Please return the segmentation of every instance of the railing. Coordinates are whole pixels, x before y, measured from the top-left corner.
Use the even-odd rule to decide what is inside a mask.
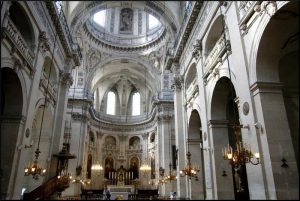
[[[111,123],[122,124],[129,124],[127,123],[134,124],[138,124],[143,123],[151,119],[155,116],[156,112],[156,107],[152,109],[153,110],[149,113],[147,113],[140,115],[135,116],[121,115],[112,115],[101,113],[97,111],[92,107],[91,106],[89,110],[92,115],[93,116],[99,120]]]
[[[239,1],[239,6],[238,8],[240,12],[240,17],[241,19],[245,16],[250,12],[252,11],[252,7],[256,4],[257,4],[257,1]]]
[[[174,44],[173,49],[176,50],[177,48],[178,42],[179,44],[179,38],[180,40],[183,31],[188,22],[189,16],[192,10],[193,4],[195,4],[195,2],[191,2],[190,0],[190,2],[186,8],[185,7],[185,12],[183,20],[181,24],[181,26],[179,32],[177,34]]]
[[[35,200],[39,199],[43,200],[45,199],[49,199],[52,194],[58,191],[61,191],[69,186],[69,181],[68,179],[64,180],[58,180],[57,176],[53,177],[32,191],[28,193],[24,193],[23,198],[23,200]]]
[[[114,36],[106,32],[105,32],[104,28],[99,27],[93,23],[88,20],[86,24],[87,29],[97,38],[114,44],[125,45],[130,45],[134,46],[143,44],[144,46],[146,43],[150,43],[156,39],[157,39],[163,35],[165,31],[165,28],[162,26],[144,35],[133,38],[129,38]]]
[[[25,56],[25,58],[30,65],[33,66],[34,55],[30,49],[29,49],[27,44],[26,42],[19,31],[14,24],[10,18],[8,18],[8,23],[6,29],[6,31],[8,35],[15,44],[17,48],[20,52],[21,54]]]
[[[211,70],[214,65],[218,62],[218,58],[222,57],[226,50],[225,43],[224,34],[222,34],[211,51],[207,57],[204,64],[204,74],[207,74],[208,71]]]
[[[194,79],[190,84],[188,87],[187,92],[186,90],[187,99],[188,101],[193,94],[195,89],[195,88],[197,84],[197,80],[195,77]]]
[[[48,80],[47,75],[46,77],[45,73],[42,73],[41,79],[40,82],[40,86],[43,87],[45,92],[47,93],[49,92],[50,97],[55,101],[57,100],[57,90],[53,85],[51,82],[51,81]],[[48,85],[48,81],[49,82],[49,86],[46,85]],[[48,88],[48,92],[47,90],[47,86]]]
[[[170,101],[174,100],[174,95],[173,91],[168,90],[164,90],[164,89],[158,93],[158,99],[161,100]]]
[[[54,0],[53,2],[50,1],[45,3],[50,7],[51,11],[54,7],[54,11],[57,17],[58,18],[54,18],[54,23],[56,19],[57,20],[59,21],[60,27],[59,29],[56,29],[56,31],[59,31],[60,29],[61,28],[68,42],[69,48],[72,50],[70,51],[76,52],[79,58],[79,60],[82,60],[82,55],[80,49],[77,44],[73,42],[72,36],[70,32],[68,24],[63,11],[62,9],[58,8],[58,5],[57,5]]]

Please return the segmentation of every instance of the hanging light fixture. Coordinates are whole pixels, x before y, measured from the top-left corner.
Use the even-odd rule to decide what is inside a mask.
[[[49,87],[53,61],[54,57],[54,52],[56,47],[58,32],[56,32],[54,40],[53,48],[51,56],[52,57],[51,59],[49,73],[47,79],[47,85],[45,95],[44,107],[43,108],[41,124],[39,134],[38,144],[37,148],[35,152],[35,158],[31,164],[27,165],[24,169],[24,175],[27,176],[32,175],[35,180],[39,180],[39,176],[45,176],[46,170],[46,168],[43,168],[38,162],[39,155],[41,152],[39,149],[41,135],[43,127],[44,115],[45,110],[47,102],[48,96]],[[59,16],[58,19],[60,19],[61,15],[62,12],[59,12]]]
[[[224,160],[229,160],[229,163],[234,166],[235,170],[239,170],[241,166],[247,164],[245,163],[250,163],[254,165],[256,165],[260,164],[260,156],[258,152],[257,152],[253,154],[252,149],[251,151],[251,146],[246,144],[243,145],[242,141],[241,140],[241,136],[240,129],[245,127],[242,125],[234,123],[232,126],[236,139],[235,147],[234,148],[228,144],[228,146],[222,149],[222,153]],[[226,38],[226,32],[225,27],[224,18],[222,18],[223,34],[225,43],[225,47],[230,47],[230,44],[227,44],[228,42]],[[227,60],[229,75],[229,79],[231,83],[231,76],[230,64],[228,59],[228,55],[227,55],[226,60]],[[235,100],[234,99],[234,92],[233,85],[231,84],[230,85],[232,100]],[[232,101],[233,105],[233,113],[234,121],[236,118],[236,114],[234,102]],[[223,16],[221,7],[222,5],[220,2],[220,6],[219,6],[222,17]],[[227,51],[225,52],[228,54]]]
[[[168,181],[165,180],[164,170],[165,172],[164,168],[160,167],[159,170],[159,174],[161,178],[161,180],[160,178],[158,182],[160,183],[158,184],[164,184]]]
[[[187,164],[180,172],[180,176],[189,176],[190,180],[193,176],[197,182],[198,180],[198,173],[200,170],[198,166],[194,165],[191,164],[191,153],[188,151],[186,155],[187,157]]]
[[[167,181],[171,182],[172,180],[176,180],[177,178],[175,174],[173,172],[172,165],[170,161],[169,166],[169,172],[165,177],[164,175],[164,180]],[[168,123],[169,137],[169,160],[171,160],[171,148],[172,144],[171,135],[171,127],[170,129],[171,116],[169,114],[169,107],[168,109],[168,117],[167,117],[169,121]]]

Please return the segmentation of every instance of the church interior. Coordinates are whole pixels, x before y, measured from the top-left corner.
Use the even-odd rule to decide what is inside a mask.
[[[66,200],[182,200],[299,200],[299,1],[47,1],[1,1],[1,69],[0,73],[1,181],[1,200],[35,200],[39,199]]]

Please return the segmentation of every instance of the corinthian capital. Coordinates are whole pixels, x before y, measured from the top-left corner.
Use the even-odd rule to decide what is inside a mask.
[[[61,83],[68,86],[69,87],[72,85],[73,81],[73,79],[71,73],[60,71],[60,72],[59,74]]]
[[[173,79],[173,84],[172,82],[171,88],[174,90],[181,90],[183,82],[183,78],[182,75],[175,75]]]
[[[46,32],[45,31],[41,31],[39,35],[39,42],[40,50],[42,53],[46,53],[45,52],[50,50],[50,47],[48,39],[46,36]]]

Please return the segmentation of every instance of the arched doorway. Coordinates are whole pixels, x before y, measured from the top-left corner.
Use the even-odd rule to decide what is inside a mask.
[[[279,199],[299,199],[299,182],[295,182],[295,178],[299,178],[299,56],[299,1],[290,1],[279,8],[275,15],[271,17],[263,31],[258,46],[256,65],[256,75],[255,82],[252,87],[253,91],[254,101],[260,104],[256,104],[257,111],[263,115],[258,116],[258,122],[262,123],[264,138],[268,144],[263,156],[266,161],[270,161],[265,166],[265,171],[272,171],[271,182],[266,185],[275,192],[273,196]],[[284,168],[282,160],[287,160],[290,168]],[[287,186],[290,186],[287,192]]]
[[[8,68],[1,68],[0,76],[0,80],[1,92],[0,90],[1,98],[0,116],[1,134],[1,195],[4,200],[8,192],[8,188],[10,179],[12,173],[11,170],[13,169],[12,165],[15,154],[16,148],[16,144],[22,118],[23,99],[22,88],[20,81],[16,73],[12,69]]]
[[[193,110],[190,117],[189,121],[188,134],[188,150],[191,154],[191,161],[192,165],[198,166],[200,170],[198,174],[198,178],[195,180],[194,178],[190,178],[189,182],[191,191],[191,195],[190,197],[191,199],[195,199],[202,200],[206,198],[205,189],[205,180],[204,167],[203,154],[203,149],[199,148],[202,144],[202,136],[201,123],[199,114],[197,110]]]
[[[240,128],[234,129],[234,126],[239,126],[239,114],[237,106],[235,102],[236,95],[234,87],[230,80],[224,76],[218,80],[214,89],[211,104],[211,118],[210,125],[212,132],[213,138],[215,174],[216,178],[217,186],[217,193],[218,199],[238,199],[249,200],[249,193],[247,177],[245,164],[240,166],[239,168],[231,166],[228,161],[224,161],[222,153],[223,148],[229,145],[235,150],[237,141],[243,142]]]

